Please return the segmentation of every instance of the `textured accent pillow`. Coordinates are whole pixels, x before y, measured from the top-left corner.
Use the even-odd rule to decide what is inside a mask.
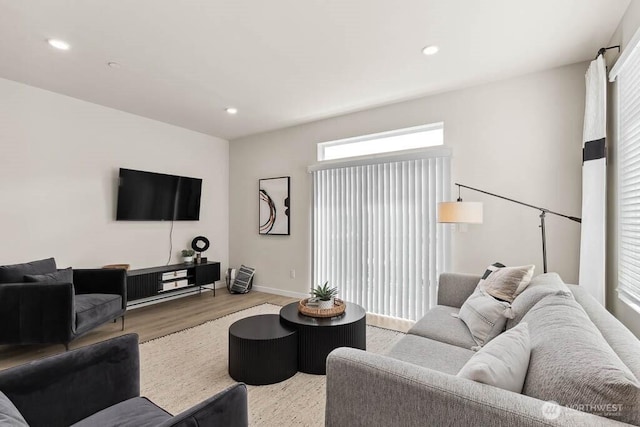
[[[612,349],[581,306],[573,297],[565,295],[551,295],[540,300],[527,314],[522,321],[528,323],[531,342],[531,356],[528,372],[522,393],[546,401],[551,400],[560,404],[635,425],[640,425],[640,412],[637,407],[640,400],[640,382]]]
[[[16,283],[23,282],[23,277],[26,275],[38,275],[56,272],[56,264],[54,258],[49,258],[47,259],[39,260],[21,264],[8,265],[0,266],[0,283]]]
[[[506,326],[507,330],[512,328],[518,324],[531,308],[537,304],[543,298],[550,295],[561,295],[573,297],[570,290],[557,273],[547,273],[536,276],[529,285],[512,303],[513,318],[508,320]]]
[[[506,302],[497,300],[480,289],[476,289],[472,295],[465,301],[456,317],[458,317],[465,323],[478,346],[482,346],[498,335],[504,330],[507,318],[511,316],[510,304]]]
[[[523,322],[509,331],[502,334],[491,341],[470,358],[456,376],[497,387],[517,393],[521,393],[527,373],[531,351],[529,334],[527,323]]]
[[[4,393],[0,392],[0,427],[29,427],[26,421],[22,415],[15,406]]]
[[[234,281],[230,289],[234,292],[240,293],[244,293],[248,292],[251,281],[256,269],[242,265],[238,271]]]
[[[497,262],[487,267],[487,268],[483,274],[477,286],[480,287],[489,276],[494,272],[501,268],[507,267],[504,264]]]
[[[488,294],[498,299],[503,300],[508,302],[512,302],[516,296],[523,292],[530,282],[533,275],[535,265],[528,265],[526,266],[496,268],[493,272],[479,282],[478,287]]]
[[[69,283],[73,284],[73,271],[71,267],[66,269],[62,269],[52,273],[43,274],[39,275],[24,275],[24,282],[52,282]]]

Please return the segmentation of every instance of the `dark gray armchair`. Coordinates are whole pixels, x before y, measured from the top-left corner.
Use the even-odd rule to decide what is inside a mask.
[[[126,287],[126,271],[105,269],[57,270],[54,258],[22,264],[0,266],[0,344],[29,344],[62,343],[68,350],[68,344],[77,337],[105,323],[121,317],[123,330],[127,302]]]
[[[128,334],[116,338],[5,370],[0,372],[0,389],[31,427],[45,426],[106,427],[113,426],[130,427],[198,427],[211,426],[242,427],[248,426],[247,393],[245,384],[236,384],[183,412],[173,416],[144,397],[140,397],[140,381],[138,335]],[[0,420],[2,417],[3,406],[0,401]]]

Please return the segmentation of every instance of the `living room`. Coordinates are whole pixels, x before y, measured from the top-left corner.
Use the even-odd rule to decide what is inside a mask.
[[[190,248],[194,236],[206,236],[210,244],[203,256],[220,264],[215,298],[210,291],[127,309],[125,328],[107,323],[69,343],[70,351],[128,333],[138,333],[143,355],[141,385],[144,391],[157,390],[182,379],[149,373],[144,357],[164,350],[157,339],[214,320],[222,320],[219,336],[225,343],[233,314],[261,304],[280,306],[308,297],[312,288],[326,281],[318,272],[314,206],[315,171],[324,164],[318,157],[318,145],[442,122],[445,148],[450,150],[449,180],[440,202],[457,200],[458,183],[583,219],[583,128],[585,121],[585,75],[593,59],[601,55],[610,71],[636,48],[640,23],[640,3],[627,0],[518,2],[492,1],[487,3],[428,1],[399,6],[382,2],[280,2],[265,4],[228,2],[105,4],[94,2],[17,2],[0,0],[0,152],[5,160],[0,171],[0,188],[6,202],[0,211],[5,244],[0,251],[0,266],[54,257],[58,268],[95,269],[111,264],[128,264],[130,271],[182,263],[181,250]],[[535,276],[543,273],[543,262],[567,284],[580,284],[582,225],[556,215],[546,216],[546,249],[542,255],[539,211],[462,187],[462,200],[483,203],[483,224],[446,225],[428,218],[433,231],[449,233],[441,271],[481,275],[495,261],[510,266],[535,265]],[[199,221],[117,221],[120,168],[202,179]],[[618,150],[618,82],[607,84],[606,257],[603,261],[605,309],[640,338],[640,311],[619,297]],[[289,224],[285,235],[260,234],[259,180],[289,176]],[[0,368],[66,352],[60,344],[0,345]],[[283,425],[323,425],[325,405],[324,375],[307,381],[318,396],[315,402],[299,401],[281,389],[277,397],[315,412],[313,423],[299,415],[280,420]],[[248,412],[252,425],[270,425],[268,395],[270,386],[249,386]],[[224,286],[225,271],[243,265],[255,268],[251,292],[232,296]],[[367,321],[403,334],[420,316],[403,316],[370,307]],[[211,386],[198,401],[176,402],[168,410],[184,410],[225,388]],[[343,300],[363,305],[336,281]],[[222,373],[226,375],[227,343],[220,345]],[[436,304],[437,285],[431,287],[425,310]],[[66,51],[47,44],[51,38],[68,43]],[[367,336],[367,350],[387,339]],[[438,45],[438,53],[423,55],[423,48]],[[270,307],[251,315],[272,314]],[[229,376],[218,384],[235,383]],[[600,48],[617,47],[598,54]]]

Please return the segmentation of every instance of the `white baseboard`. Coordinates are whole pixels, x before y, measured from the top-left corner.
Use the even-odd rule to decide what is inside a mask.
[[[307,298],[311,295],[307,293],[302,293],[289,291],[263,286],[252,285],[252,290],[260,292],[268,293],[278,295],[302,299]]]

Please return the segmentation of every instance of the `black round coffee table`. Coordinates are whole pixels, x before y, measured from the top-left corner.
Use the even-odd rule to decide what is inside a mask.
[[[263,385],[277,383],[293,376],[297,371],[297,338],[296,330],[281,324],[280,317],[275,314],[267,314],[248,317],[237,321],[229,327],[229,375],[237,381],[253,385]]]
[[[324,375],[326,371],[326,358],[331,351],[339,347],[349,347],[366,350],[366,313],[363,307],[356,304],[346,302],[346,308],[345,313],[338,317],[330,318],[318,318],[310,317],[300,314],[298,310],[298,301],[284,306],[279,313],[284,324],[296,328],[298,335],[298,370],[307,373]]]

